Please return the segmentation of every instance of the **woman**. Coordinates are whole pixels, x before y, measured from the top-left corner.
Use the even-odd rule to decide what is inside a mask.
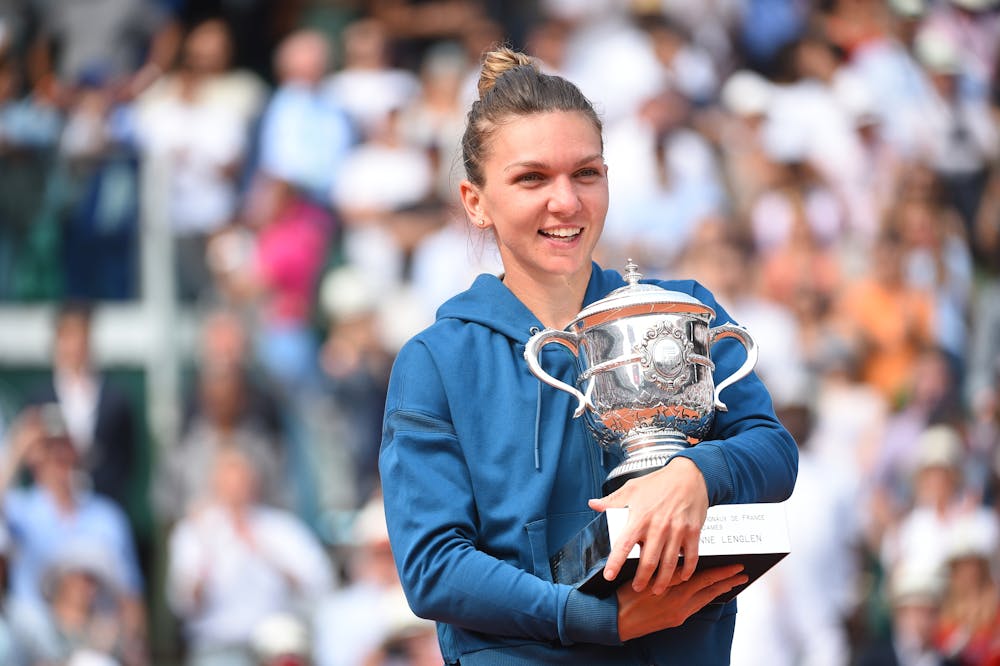
[[[570,395],[544,387],[529,371],[522,357],[525,341],[541,327],[564,328],[582,308],[625,284],[619,273],[602,270],[591,262],[608,206],[607,166],[603,162],[600,120],[577,88],[563,79],[540,74],[527,56],[504,49],[487,54],[463,142],[467,178],[459,188],[466,212],[475,225],[494,234],[504,266],[503,278],[481,275],[470,289],[441,306],[436,323],[410,341],[398,355],[389,387],[380,464],[393,551],[410,604],[418,615],[436,619],[443,655],[450,664],[570,664],[727,663],[736,604],[705,606],[712,598],[746,581],[736,566],[694,573],[699,535],[709,504],[783,500],[792,490],[797,460],[794,442],[775,419],[765,388],[752,375],[726,390],[730,412],[717,414],[712,438],[678,455],[668,465],[598,500],[600,484],[615,462],[603,459],[580,420],[573,420]],[[629,505],[629,523],[604,572],[613,579],[634,543],[643,543],[639,568],[632,582],[603,600],[551,582],[548,556],[604,508]],[[724,341],[715,346],[716,376],[725,377],[745,359],[741,348]],[[543,364],[552,376],[573,384],[574,358],[566,352],[547,352]],[[688,292],[716,309],[722,322],[729,319],[706,290],[691,281],[665,283],[665,287]],[[686,554],[683,568],[675,569],[679,552]]]

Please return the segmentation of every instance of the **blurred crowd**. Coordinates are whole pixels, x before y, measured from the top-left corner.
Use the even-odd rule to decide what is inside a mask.
[[[0,663],[24,666],[440,664],[433,625],[410,614],[395,577],[381,507],[376,465],[388,371],[401,343],[432,321],[437,306],[481,273],[501,270],[495,248],[468,225],[455,201],[462,172],[459,144],[484,49],[506,41],[578,84],[602,115],[612,198],[599,261],[619,270],[630,257],[651,277],[694,277],[708,286],[761,347],[757,368],[801,451],[799,481],[788,506],[793,553],[741,596],[733,664],[1000,664],[1000,3],[995,0],[677,0],[371,1],[0,0],[0,301],[57,303],[49,380],[25,396],[2,432],[0,549]],[[171,294],[199,323],[198,343],[185,362],[180,436],[157,444],[148,486],[140,488],[141,405],[92,360],[91,328],[95,307],[143,298],[138,241],[151,224],[166,224],[172,240]],[[151,507],[157,528],[151,536],[135,525],[143,503]],[[167,608],[173,632],[155,621],[157,603]]]

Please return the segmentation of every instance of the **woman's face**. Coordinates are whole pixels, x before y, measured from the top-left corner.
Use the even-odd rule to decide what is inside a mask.
[[[545,282],[554,277],[568,278],[589,276],[591,256],[601,234],[608,206],[607,167],[603,161],[601,136],[589,118],[581,112],[556,111],[508,119],[498,126],[491,137],[483,167],[484,182],[481,187],[464,180],[461,187],[463,201],[470,217],[478,227],[493,228],[505,270],[505,280]]]

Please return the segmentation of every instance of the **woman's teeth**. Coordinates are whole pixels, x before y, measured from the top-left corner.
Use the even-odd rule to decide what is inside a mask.
[[[575,237],[575,236],[579,235],[582,230],[581,228],[565,228],[561,229],[557,229],[546,231],[541,231],[542,234],[549,237],[566,239]]]

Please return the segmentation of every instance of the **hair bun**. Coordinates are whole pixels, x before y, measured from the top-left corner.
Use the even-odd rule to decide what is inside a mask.
[[[485,54],[478,85],[478,91],[480,99],[493,88],[499,78],[506,72],[521,66],[529,66],[539,72],[539,69],[534,59],[524,53],[518,52],[506,47],[500,47]]]

